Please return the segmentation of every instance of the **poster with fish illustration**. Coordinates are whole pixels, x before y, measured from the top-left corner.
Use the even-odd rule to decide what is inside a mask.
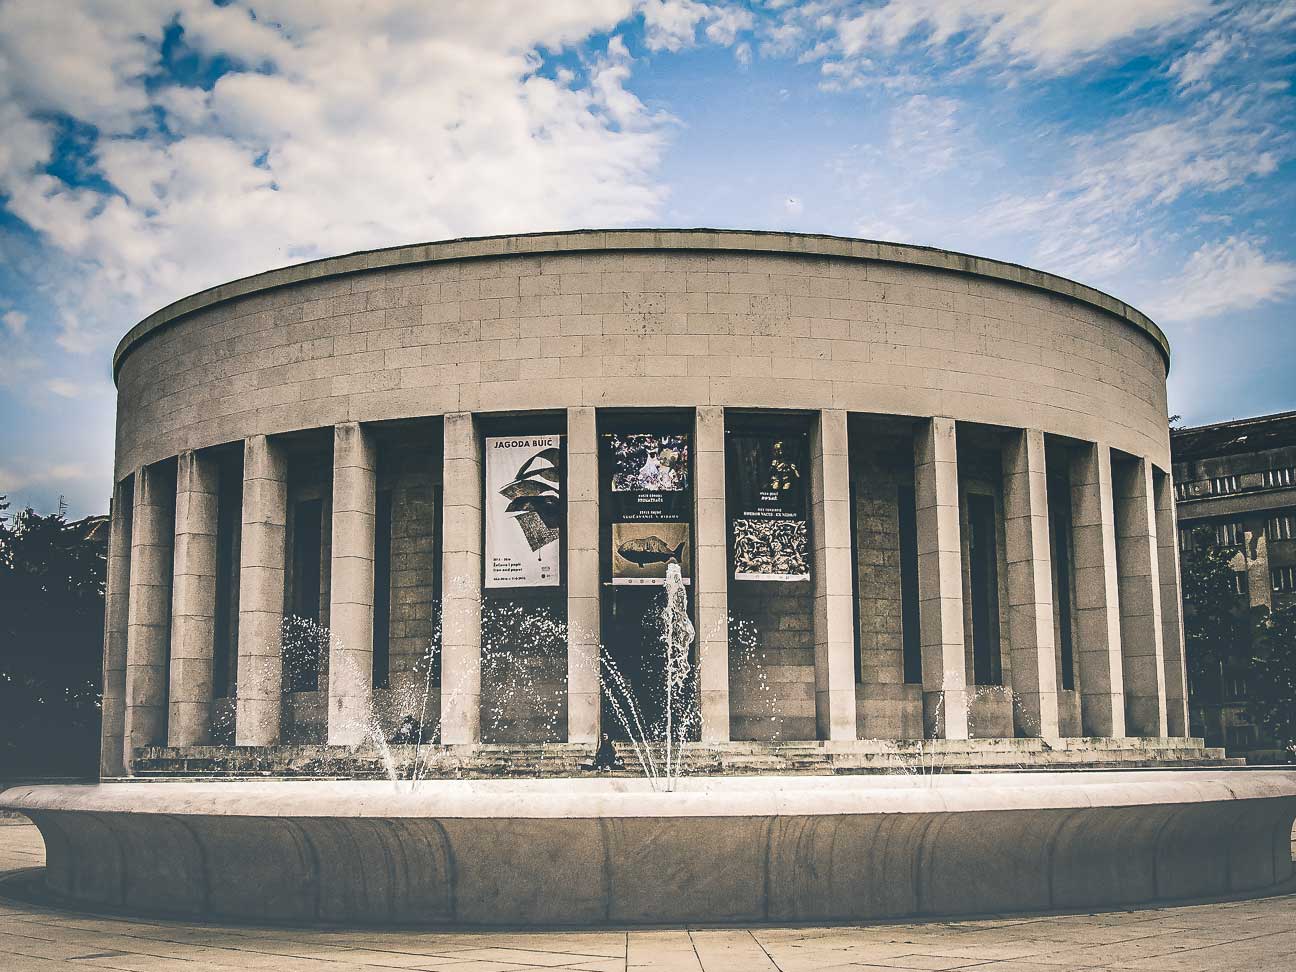
[[[560,585],[560,541],[563,512],[561,435],[489,437],[485,439],[486,514],[485,519],[485,586],[489,588],[552,587]]]
[[[686,431],[640,432],[605,432],[601,438],[600,468],[603,479],[603,501],[611,528],[610,579],[613,584],[664,584],[666,566],[672,560],[679,561],[686,580],[691,572],[689,547],[692,506],[690,453],[691,435]]]
[[[807,518],[807,476],[808,436],[805,432],[732,434],[727,437],[727,450],[734,580],[809,581],[808,523]]]
[[[690,528],[688,522],[626,522],[612,524],[612,583],[617,584],[660,584],[664,582],[667,565],[673,560],[680,564],[685,583],[689,583],[691,564],[689,537]]]

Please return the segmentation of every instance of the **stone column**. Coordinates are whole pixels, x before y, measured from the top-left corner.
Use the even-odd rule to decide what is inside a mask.
[[[591,407],[572,407],[567,410],[566,456],[567,566],[568,688],[567,742],[590,744],[598,742],[600,732],[601,698],[599,677],[601,633],[599,538],[598,448],[595,409]]]
[[[1015,727],[1019,735],[1051,739],[1059,737],[1056,655],[1044,435],[1040,430],[1028,429],[1012,434],[1003,449],[1003,486],[1008,580],[1009,634]]]
[[[482,560],[482,450],[471,412],[445,414],[443,434],[442,636],[442,670],[441,689],[442,742],[448,744],[473,744],[480,741],[481,612]]]
[[[166,743],[167,671],[170,634],[171,581],[174,522],[174,484],[164,468],[144,465],[135,475],[132,526],[125,690],[124,761],[129,769],[135,748]]]
[[[841,410],[822,410],[811,435],[810,482],[813,558],[816,719],[819,738],[829,740],[855,740],[856,722],[853,613],[856,593],[852,590],[850,500],[847,412]]]
[[[964,625],[961,537],[959,510],[956,426],[953,418],[935,417],[920,425],[915,432],[915,483],[924,720],[925,733],[932,738],[967,739],[969,734]]]
[[[695,409],[695,465],[694,502],[696,549],[694,562],[699,674],[701,701],[701,738],[703,742],[728,742],[730,738],[728,565],[727,546],[724,408],[719,406],[702,406]]]
[[[1167,709],[1156,516],[1151,465],[1145,458],[1137,458],[1119,464],[1114,474],[1122,664],[1127,733],[1138,736],[1163,737],[1167,734]]]
[[[213,664],[215,620],[218,514],[218,468],[210,458],[188,450],[177,458],[175,533],[172,603],[170,692],[168,719],[168,744],[173,747],[203,745],[209,742],[213,691]]]
[[[1166,734],[1173,737],[1186,737],[1189,733],[1186,678],[1177,520],[1172,479],[1167,473],[1154,472],[1154,486],[1159,580],[1167,712]]]
[[[1111,472],[1110,449],[1103,443],[1089,443],[1073,452],[1071,472],[1076,600],[1075,608],[1082,728],[1086,736],[1119,737],[1126,736],[1117,564]]]
[[[372,436],[359,423],[347,422],[334,427],[332,509],[329,658],[328,675],[328,744],[333,745],[356,745],[365,738],[370,717],[373,691],[374,581],[377,449]]]
[[[282,682],[282,628],[284,608],[287,506],[287,459],[283,446],[260,434],[245,440],[240,557],[238,655],[235,742],[241,746],[275,745],[280,738]]]
[[[125,704],[132,521],[133,485],[118,482],[113,491],[106,573],[100,773],[103,777],[123,775],[125,771],[124,750]]]

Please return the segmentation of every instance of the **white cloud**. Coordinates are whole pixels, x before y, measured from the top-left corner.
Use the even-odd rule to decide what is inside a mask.
[[[96,474],[84,464],[72,462],[45,464],[35,460],[20,460],[21,464],[20,468],[0,467],[0,495],[10,495],[21,489],[26,489],[39,484],[59,483],[63,481],[85,479]]]
[[[139,316],[168,301],[226,279],[321,255],[444,237],[590,225],[625,225],[651,220],[665,197],[654,177],[670,119],[642,104],[627,88],[634,62],[617,35],[576,72],[542,73],[540,51],[567,48],[613,28],[634,10],[630,0],[563,0],[523,6],[487,0],[325,6],[298,0],[258,1],[255,20],[243,4],[217,7],[203,0],[118,5],[89,0],[52,6],[39,0],[14,0],[0,7],[0,120],[7,133],[0,155],[0,189],[11,212],[36,230],[75,267],[81,284],[59,283],[64,316],[59,344],[74,351],[104,347]],[[98,128],[96,170],[116,192],[67,185],[42,171],[54,133],[39,117],[64,112]],[[145,87],[142,77],[158,70],[162,29],[177,16],[187,43],[206,57],[221,55],[250,68],[225,74],[210,91],[172,85]],[[152,120],[159,109],[167,114],[166,134]]]
[[[50,392],[61,397],[68,398],[76,398],[81,396],[84,390],[82,386],[66,379],[58,378],[48,380],[46,386]]]
[[[1268,257],[1256,241],[1231,236],[1225,240],[1204,245],[1191,255],[1179,277],[1169,283],[1162,297],[1154,306],[1158,318],[1167,321],[1190,321],[1216,317],[1231,311],[1245,311],[1296,293],[1296,263]]]
[[[1127,266],[1131,260],[1161,245],[1166,215],[1180,200],[1222,193],[1273,173],[1290,149],[1289,139],[1269,121],[1269,107],[1251,91],[1241,91],[1226,97],[1215,94],[1183,112],[1158,111],[1135,114],[1110,131],[1071,138],[1063,168],[1046,184],[999,196],[986,206],[982,219],[997,230],[1036,236],[1035,259],[1045,267],[1069,275],[1103,278]]]
[[[959,101],[953,98],[920,94],[909,97],[894,107],[891,113],[888,149],[895,157],[903,158],[907,166],[916,166],[930,173],[942,172],[953,164],[960,150],[960,135],[956,117],[961,107]]]
[[[1048,74],[1067,75],[1117,44],[1145,37],[1156,42],[1199,21],[1211,13],[1211,0],[917,0],[893,0],[877,5],[862,6],[828,1],[787,8],[774,30],[766,31],[770,51],[803,50],[805,60],[822,60],[828,87],[854,87],[868,80],[886,84],[893,76],[891,69],[877,67],[874,61],[904,49],[938,55],[957,53],[984,67],[1013,66]]]
[[[663,50],[678,51],[694,45],[698,26],[708,15],[707,5],[696,0],[646,0],[641,7],[645,26],[645,41],[650,50]]]
[[[704,34],[708,41],[723,46],[733,45],[739,33],[751,29],[755,22],[751,12],[738,6],[713,5],[695,0],[642,0],[640,7],[645,26],[645,43],[650,50],[678,51],[691,47],[696,43],[698,27],[706,23]]]
[[[27,315],[22,312],[15,310],[11,310],[6,312],[0,317],[9,333],[13,337],[19,337],[24,335],[28,319]]]
[[[1227,8],[1216,24],[1170,65],[1169,72],[1181,90],[1214,85],[1220,76],[1233,73],[1248,60],[1273,56],[1284,58],[1296,49],[1296,35],[1292,32],[1296,23],[1296,3],[1291,0],[1277,0],[1277,2],[1249,2]]]
[[[736,7],[728,7],[716,11],[705,30],[705,34],[708,40],[722,46],[732,45],[740,33],[752,29],[755,19],[749,11]]]

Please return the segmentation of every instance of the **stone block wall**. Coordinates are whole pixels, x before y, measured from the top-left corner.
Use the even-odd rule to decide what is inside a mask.
[[[948,416],[1098,440],[1168,466],[1164,354],[1147,332],[1106,307],[1102,296],[1054,278],[1010,267],[997,278],[972,270],[977,262],[933,251],[894,250],[893,258],[856,259],[852,242],[771,234],[572,234],[524,241],[548,252],[504,254],[489,241],[379,252],[356,264],[343,259],[309,265],[268,290],[243,281],[161,313],[135,330],[119,356],[118,477],[185,449],[350,421],[370,422],[459,411],[561,409],[574,405],[644,407],[708,404],[757,408],[834,408],[860,412]]]
[[[963,566],[962,570],[965,644],[965,663],[969,686],[969,734],[975,738],[1013,736],[1012,647],[1010,634],[1007,547],[1004,511],[1001,447],[993,433],[961,427],[958,453],[959,473],[960,526]],[[995,673],[986,681],[976,684],[973,627],[973,601],[971,585],[969,495],[989,496],[994,505],[998,646]]]
[[[856,704],[858,733],[861,738],[922,738],[922,685],[905,683],[900,534],[900,491],[914,489],[913,433],[901,423],[861,422],[851,432],[851,474],[855,500],[854,517],[856,568],[858,585],[859,675]]]
[[[813,612],[813,592],[809,582],[733,581],[729,589],[730,623],[729,665],[731,717],[730,730],[733,740],[779,741],[816,738]]]
[[[325,742],[327,733],[328,640],[330,609],[332,532],[332,480],[331,451],[295,442],[289,458],[288,519],[286,535],[285,580],[284,702],[282,712],[282,737],[286,743],[317,744]],[[301,503],[320,502],[319,597],[317,611],[317,627],[310,624],[308,619],[296,620],[292,610],[298,585],[311,583],[310,579],[296,576],[293,553],[296,545],[296,532],[304,527],[298,523]],[[289,691],[289,673],[294,667],[313,665],[317,672],[316,689]]]
[[[386,726],[394,726],[410,714],[429,732],[439,722],[439,624],[437,590],[437,495],[440,477],[440,458],[426,443],[403,441],[383,445],[379,455],[378,490],[390,493],[391,506],[390,539],[390,587],[387,685],[375,688],[375,704]]]
[[[567,659],[566,592],[560,588],[522,594],[503,591],[482,598],[481,738],[484,743],[536,743],[565,741],[567,732]]]

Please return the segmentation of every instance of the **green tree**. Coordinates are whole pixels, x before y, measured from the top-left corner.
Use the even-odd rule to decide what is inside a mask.
[[[1252,685],[1249,709],[1253,718],[1278,745],[1290,753],[1296,752],[1296,607],[1289,606],[1269,612],[1262,611],[1256,621],[1253,642],[1253,669],[1257,676]]]
[[[1186,663],[1190,686],[1195,697],[1202,702],[1218,701],[1223,671],[1228,665],[1249,660],[1250,640],[1248,609],[1235,590],[1235,573],[1230,562],[1240,553],[1236,547],[1215,545],[1213,535],[1204,530],[1194,535],[1192,545],[1181,553],[1181,578],[1184,607],[1184,628]]]
[[[104,523],[94,519],[69,524],[61,514],[42,515],[27,507],[7,522],[0,521],[0,773],[87,772],[93,768],[99,714],[105,565]]]

